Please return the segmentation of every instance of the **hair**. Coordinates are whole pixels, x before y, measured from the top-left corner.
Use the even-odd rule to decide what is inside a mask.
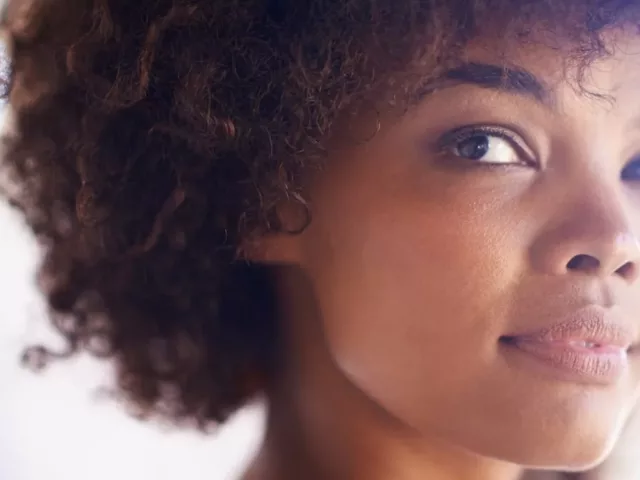
[[[445,64],[454,61],[468,42],[483,32],[500,31],[506,41],[528,42],[534,32],[559,45],[572,45],[570,58],[579,66],[606,52],[601,36],[608,27],[630,23],[635,1],[619,0],[140,0],[9,0],[2,23],[11,59],[6,92],[14,120],[1,165],[6,176],[3,193],[21,212],[45,251],[38,282],[49,303],[53,325],[68,339],[69,349],[62,357],[84,350],[114,359],[118,391],[143,414],[157,414],[175,421],[193,421],[202,426],[220,422],[249,399],[267,388],[275,373],[279,329],[267,272],[243,258],[242,247],[248,239],[282,229],[274,212],[283,198],[304,204],[304,175],[323,165],[329,140],[337,136],[338,124],[380,99],[390,108],[410,109],[413,93]],[[38,346],[39,359],[57,355]]]

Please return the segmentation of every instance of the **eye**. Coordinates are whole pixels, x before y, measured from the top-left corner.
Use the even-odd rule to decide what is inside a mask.
[[[497,127],[467,127],[446,134],[439,143],[442,151],[463,159],[479,163],[513,165],[530,165],[535,162],[533,155],[522,138],[509,130]]]
[[[621,173],[621,179],[624,181],[631,181],[635,182],[640,181],[640,155],[630,162],[625,166]]]

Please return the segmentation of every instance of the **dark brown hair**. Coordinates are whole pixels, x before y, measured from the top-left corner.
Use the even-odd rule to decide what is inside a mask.
[[[46,250],[39,283],[50,304],[53,323],[69,339],[70,353],[86,348],[116,361],[119,390],[145,413],[160,413],[175,420],[222,421],[246,400],[267,386],[275,365],[278,328],[265,271],[242,260],[240,247],[245,239],[279,228],[273,212],[279,201],[286,198],[304,203],[303,174],[322,164],[328,140],[337,133],[336,123],[378,98],[392,108],[408,108],[414,91],[478,34],[499,30],[507,41],[524,41],[543,31],[545,40],[571,46],[571,59],[583,63],[604,52],[600,36],[607,26],[630,22],[636,1],[608,0],[9,0],[2,23],[12,62],[7,94],[14,117],[2,165],[9,179],[4,193],[23,215]]]

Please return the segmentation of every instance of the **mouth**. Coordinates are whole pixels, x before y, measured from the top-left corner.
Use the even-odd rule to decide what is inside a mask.
[[[499,343],[510,364],[530,368],[559,380],[583,384],[606,385],[616,384],[625,374],[629,367],[629,354],[633,351],[637,337],[635,329],[621,317],[601,307],[591,306],[572,313],[550,327],[527,333],[502,336]]]

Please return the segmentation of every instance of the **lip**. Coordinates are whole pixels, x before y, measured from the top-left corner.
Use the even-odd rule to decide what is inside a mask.
[[[628,352],[635,343],[638,337],[637,327],[616,311],[593,305],[578,310],[562,318],[554,324],[536,331],[501,337],[501,343],[510,354],[510,358],[523,366],[532,367],[557,379],[579,383],[607,385],[615,383],[625,374],[629,365]]]

